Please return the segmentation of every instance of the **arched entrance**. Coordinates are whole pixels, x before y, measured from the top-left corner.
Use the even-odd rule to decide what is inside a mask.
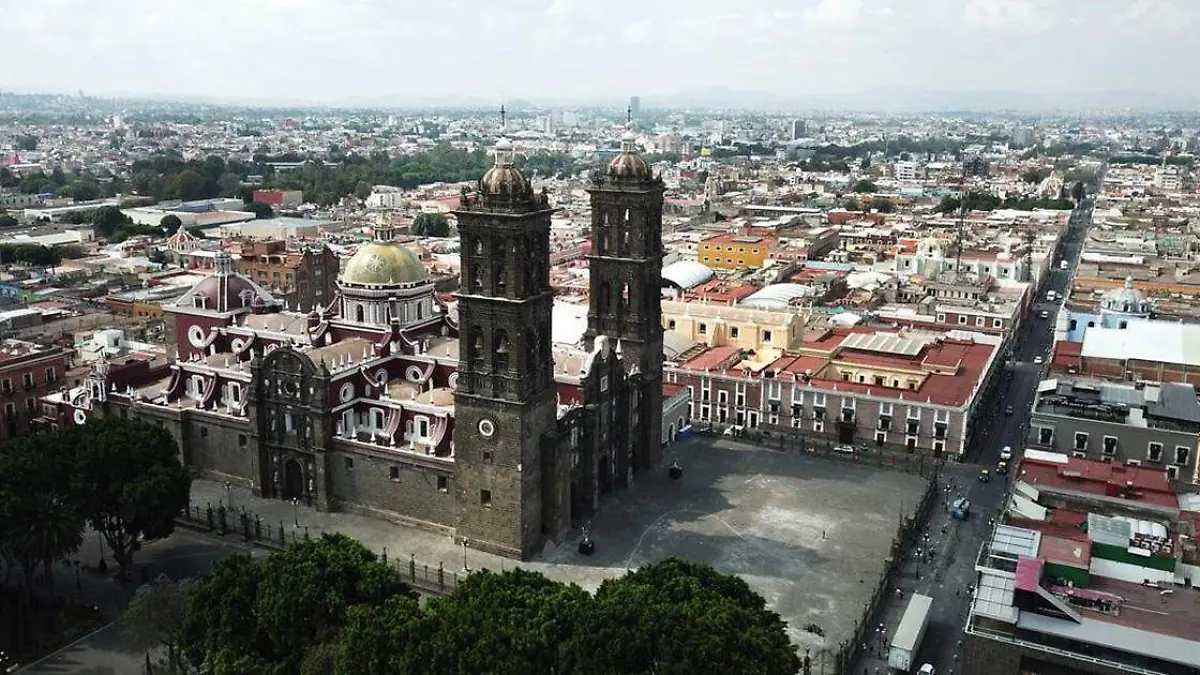
[[[283,499],[287,500],[303,497],[304,489],[304,483],[303,468],[299,461],[292,459],[288,459],[285,465],[285,477],[283,491]]]

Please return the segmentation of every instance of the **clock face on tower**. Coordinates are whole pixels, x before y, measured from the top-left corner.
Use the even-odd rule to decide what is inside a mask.
[[[481,419],[478,425],[479,432],[485,437],[489,438],[493,436],[495,432],[495,424],[489,419]]]

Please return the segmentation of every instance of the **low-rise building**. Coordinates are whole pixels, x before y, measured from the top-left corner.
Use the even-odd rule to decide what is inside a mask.
[[[746,236],[730,234],[721,234],[701,241],[698,247],[697,256],[699,262],[712,268],[721,269],[733,269],[758,268],[762,266],[769,252],[766,238],[759,236]]]
[[[1200,435],[1200,404],[1193,386],[1175,383],[1134,385],[1081,378],[1064,377],[1045,381],[1041,384],[1033,406],[1027,445],[1040,449],[1109,462],[1119,462],[1158,468],[1174,480],[1196,482],[1197,439]]]
[[[37,429],[40,412],[40,398],[58,389],[64,382],[73,351],[59,346],[46,347],[31,342],[9,339],[0,343],[0,412],[2,419],[0,426],[0,448],[10,439],[29,434]]]

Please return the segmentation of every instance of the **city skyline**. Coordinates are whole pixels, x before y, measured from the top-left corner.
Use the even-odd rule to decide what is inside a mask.
[[[1200,47],[1180,36],[1200,19],[1200,8],[1172,0],[932,0],[918,5],[890,0],[763,0],[752,13],[724,7],[711,0],[641,4],[620,0],[601,5],[573,0],[518,0],[497,8],[454,0],[431,6],[408,2],[301,0],[212,0],[201,7],[180,1],[119,0],[99,6],[77,0],[54,0],[5,8],[14,25],[9,50],[37,56],[37,66],[0,73],[0,90],[192,98],[227,101],[391,106],[526,99],[545,103],[620,102],[637,93],[647,107],[711,99],[750,100],[748,107],[826,105],[872,91],[886,108],[943,94],[1021,104],[1023,96],[1051,103],[1057,91],[1068,95],[1067,107],[1079,93],[1099,105],[1128,105],[1146,98],[1183,104],[1200,95],[1200,85],[1182,77],[1182,65],[1200,58]]]

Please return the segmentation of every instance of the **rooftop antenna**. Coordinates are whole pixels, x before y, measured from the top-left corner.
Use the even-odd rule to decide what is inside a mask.
[[[501,134],[506,133],[506,110],[503,102],[500,107]]]

